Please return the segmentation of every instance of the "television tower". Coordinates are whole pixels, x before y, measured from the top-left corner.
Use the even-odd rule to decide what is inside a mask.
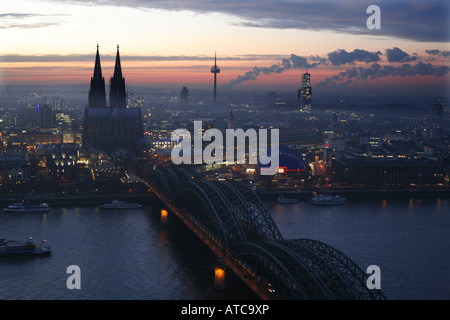
[[[211,67],[211,73],[215,74],[214,75],[214,102],[216,102],[216,97],[217,97],[216,93],[217,77],[217,73],[220,73],[220,68],[217,66],[216,61],[216,52],[215,55],[215,63],[213,67]]]

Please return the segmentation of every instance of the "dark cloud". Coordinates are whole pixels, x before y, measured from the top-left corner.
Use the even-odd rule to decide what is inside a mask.
[[[264,0],[260,1],[252,0],[147,0],[112,0],[108,1],[100,0],[53,0],[58,2],[81,3],[88,5],[106,5],[127,6],[144,10],[159,9],[178,11],[187,10],[202,13],[209,13],[214,12],[236,16],[240,19],[239,23],[233,20],[235,24],[253,27],[286,29],[291,28],[303,30],[326,30],[349,34],[356,34],[393,37],[424,42],[448,42],[450,38],[450,26],[448,16],[450,5],[449,0],[400,0],[396,1],[388,0],[380,0],[375,3],[381,10],[381,30],[367,30],[366,21],[369,16],[366,12],[368,6],[374,4],[372,0],[365,0],[361,1],[347,0],[338,1],[332,0],[318,0],[314,1],[304,0]]]
[[[432,49],[434,50],[427,50],[425,51],[427,54],[435,56],[450,57],[450,51],[444,50],[445,51],[441,51],[437,49]]]
[[[368,63],[372,62],[376,62],[380,60],[380,55],[382,54],[380,51],[376,52],[371,52],[364,50],[360,49],[356,49],[351,52],[347,52],[346,50],[342,49],[338,49],[338,50],[328,53],[328,60],[334,65],[353,64],[355,61]]]
[[[386,49],[386,55],[389,62],[409,62],[417,60],[417,56],[412,56],[397,47],[395,47],[391,49]]]

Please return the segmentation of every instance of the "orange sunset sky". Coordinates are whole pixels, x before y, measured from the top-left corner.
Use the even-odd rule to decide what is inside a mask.
[[[213,78],[209,71],[214,62],[214,52],[217,51],[219,66],[222,70],[218,77],[219,85],[234,89],[281,88],[292,90],[298,87],[306,69],[311,73],[312,86],[324,90],[333,90],[343,83],[348,87],[379,89],[397,87],[401,92],[422,87],[446,95],[449,89],[449,4],[445,1],[378,1],[366,2],[319,0],[314,2],[304,1],[237,1],[221,2],[212,0],[186,1],[56,1],[4,0],[0,9],[0,86],[29,85],[87,84],[93,72],[96,47],[99,43],[103,75],[107,79],[112,75],[117,43],[119,44],[123,70],[127,85],[209,87]],[[370,30],[365,23],[370,15],[365,11],[370,4],[377,4],[381,10],[381,30]]]

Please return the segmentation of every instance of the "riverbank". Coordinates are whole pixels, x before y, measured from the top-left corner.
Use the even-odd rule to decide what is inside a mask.
[[[31,203],[46,203],[51,207],[65,207],[88,206],[93,206],[111,202],[114,200],[119,200],[129,202],[134,202],[142,204],[156,203],[160,200],[152,193],[146,193],[144,194],[105,194],[95,195],[77,196],[55,197],[47,197],[33,196],[29,197]],[[24,195],[16,195],[9,197],[0,197],[0,206],[4,208],[15,202],[20,202],[24,199]]]
[[[412,198],[416,199],[427,198],[450,198],[450,188],[397,189],[357,189],[339,188],[337,189],[314,190],[288,191],[269,191],[257,190],[256,193],[263,201],[276,201],[280,196],[302,200],[312,198],[314,192],[321,194],[339,195],[348,199],[354,198],[358,199],[381,198]],[[110,202],[114,200],[120,200],[128,202],[136,202],[142,204],[159,203],[159,199],[151,191],[146,193],[132,194],[128,193],[120,194],[105,194],[56,197],[49,197],[37,195],[28,197],[32,203],[46,203],[51,207],[63,207],[92,206],[99,205]],[[25,195],[14,195],[0,197],[0,207],[4,208],[15,202],[20,202],[24,199]]]
[[[313,195],[314,192],[321,194],[339,195],[348,199],[353,198],[416,198],[450,198],[450,188],[432,188],[410,189],[359,189],[337,188],[335,189],[312,190],[292,191],[265,191],[259,190],[256,192],[262,200],[273,201],[278,199],[282,194],[285,198],[304,199],[310,199]]]

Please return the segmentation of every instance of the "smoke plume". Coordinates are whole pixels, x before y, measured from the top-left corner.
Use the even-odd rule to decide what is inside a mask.
[[[254,80],[262,74],[266,75],[274,73],[281,73],[285,71],[291,69],[306,68],[313,68],[318,65],[326,63],[326,59],[316,56],[309,57],[312,62],[313,63],[309,63],[307,58],[293,54],[288,58],[283,58],[281,62],[273,65],[269,67],[260,67],[256,66],[251,70],[247,72],[243,75],[240,75],[235,79],[230,80],[224,87],[230,89],[237,85],[250,80]]]

